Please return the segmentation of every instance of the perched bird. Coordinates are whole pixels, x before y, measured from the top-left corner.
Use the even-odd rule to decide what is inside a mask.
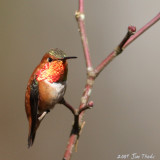
[[[40,63],[35,69],[32,74],[28,82],[28,83],[25,96],[25,108],[29,124],[28,146],[28,147],[32,146],[35,138],[36,131],[40,124],[40,123],[47,113],[58,103],[62,100],[65,93],[68,68],[67,59],[78,58],[76,57],[67,57],[65,53],[62,51],[58,49],[52,49],[44,55]]]

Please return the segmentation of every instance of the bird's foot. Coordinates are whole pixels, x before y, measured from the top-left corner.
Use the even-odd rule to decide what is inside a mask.
[[[46,114],[50,112],[50,110],[47,110],[42,113],[42,114],[38,116],[38,120],[41,121],[46,115]]]

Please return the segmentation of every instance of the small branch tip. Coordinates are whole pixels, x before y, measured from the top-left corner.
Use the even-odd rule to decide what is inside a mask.
[[[84,111],[88,109],[92,109],[93,107],[93,103],[94,105],[93,101],[90,101],[86,106],[80,109],[78,113],[79,115]]]
[[[136,27],[131,25],[129,26],[128,27],[128,31],[132,33],[136,32]]]
[[[94,104],[93,101],[91,101],[86,105],[91,109],[92,108]]]

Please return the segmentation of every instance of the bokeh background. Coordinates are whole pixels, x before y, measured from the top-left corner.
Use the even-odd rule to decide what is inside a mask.
[[[24,96],[27,82],[33,70],[40,61],[44,53],[52,48],[59,48],[63,50],[70,56],[76,56],[79,58],[69,62],[68,88],[65,97],[73,106],[78,107],[85,83],[86,77],[85,60],[84,62],[83,51],[76,21],[74,17],[74,13],[78,8],[78,1],[72,0],[68,1],[46,0],[0,0],[0,105],[0,160],[57,160],[62,159],[73,121],[73,116],[66,108],[61,105],[57,105],[47,116],[39,128],[33,147],[27,150],[27,146],[28,124],[24,107]],[[91,98],[94,102],[94,108],[88,111],[84,118],[86,124],[81,135],[78,147],[78,153],[73,153],[72,160],[78,160],[82,159],[95,160],[99,159],[108,160],[115,160],[119,154],[155,154],[155,160],[160,159],[160,47],[160,23],[158,22],[133,43],[103,71],[96,81]],[[139,29],[156,15],[160,10],[160,0],[90,0],[85,1],[86,27],[94,67],[99,64],[119,43],[126,33],[128,25],[134,25]]]

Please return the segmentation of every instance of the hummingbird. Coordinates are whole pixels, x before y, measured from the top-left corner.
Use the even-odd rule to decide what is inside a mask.
[[[66,90],[66,82],[67,78],[68,66],[67,60],[69,59],[78,58],[76,57],[67,57],[65,53],[61,50],[57,48],[56,49],[52,49],[44,55],[40,63],[35,69],[32,74],[28,82],[25,95],[25,106],[26,114],[28,119],[29,125],[28,144],[28,148],[33,145],[34,140],[35,138],[36,132],[42,120],[49,111],[54,108],[54,106],[62,101]]]

